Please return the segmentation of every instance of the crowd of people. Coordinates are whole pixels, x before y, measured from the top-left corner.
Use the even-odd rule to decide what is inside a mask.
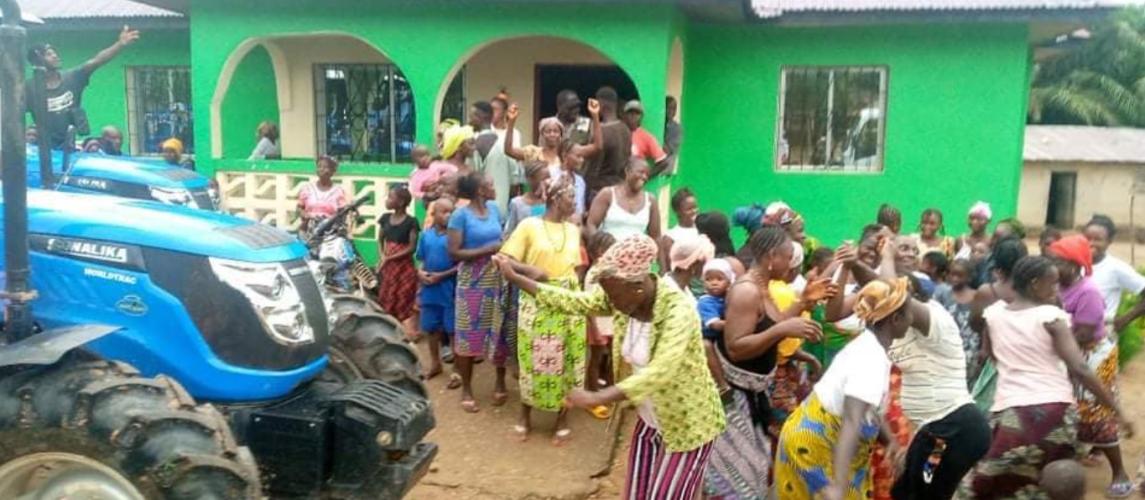
[[[806,234],[807,220],[784,202],[744,206],[731,215],[701,209],[701,200],[686,187],[675,191],[670,204],[677,225],[662,230],[656,197],[643,189],[651,176],[671,168],[672,157],[650,138],[636,140],[641,121],[616,115],[641,111],[640,103],[620,105],[613,90],[604,87],[584,108],[575,92],[560,92],[557,115],[539,121],[537,145],[519,145],[517,107],[502,96],[473,106],[468,124],[442,123],[435,150],[418,146],[410,182],[392,189],[378,230],[382,262],[380,304],[429,340],[433,360],[426,377],[448,374],[465,412],[508,402],[507,376],[517,380],[522,408],[513,432],[522,441],[533,435],[532,412],[557,412],[551,441],[558,446],[574,436],[566,412],[581,408],[607,419],[614,403],[626,401],[638,409],[628,460],[625,498],[956,498],[1082,498],[1084,465],[1109,464],[1109,498],[1126,498],[1135,489],[1118,444],[1135,429],[1117,400],[1117,333],[1145,313],[1145,304],[1121,310],[1122,294],[1145,295],[1145,277],[1107,251],[1118,229],[1108,217],[1096,215],[1078,235],[1046,230],[1037,255],[1029,254],[1022,225],[1014,218],[996,221],[989,204],[977,202],[967,210],[965,234],[948,237],[942,211],[924,210],[915,232],[903,231],[903,214],[887,203],[868,226],[833,250]],[[491,398],[480,402],[472,383],[475,366],[488,358],[497,373]],[[319,177],[330,189],[336,161],[321,159]],[[424,225],[405,214],[415,201],[427,207]],[[747,231],[747,244],[736,250],[730,237],[733,225]],[[505,168],[504,181],[490,169]],[[506,161],[488,162],[497,151]]]

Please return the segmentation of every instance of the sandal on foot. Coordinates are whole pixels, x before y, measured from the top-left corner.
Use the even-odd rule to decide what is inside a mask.
[[[521,442],[527,441],[529,432],[529,428],[520,424],[516,424],[513,428],[515,434],[518,440]]]
[[[1126,480],[1111,484],[1106,490],[1105,493],[1106,498],[1117,499],[1126,498],[1132,495],[1135,489],[1134,485],[1130,480]]]
[[[425,374],[424,377],[425,380],[429,380],[435,378],[443,373],[443,368],[438,367]]]
[[[598,405],[586,410],[596,418],[602,420],[606,420],[610,418],[611,412],[610,407],[603,405]]]
[[[450,390],[454,390],[460,388],[462,384],[462,378],[459,374],[455,373],[450,373],[450,379],[446,387],[446,388]]]
[[[468,413],[478,413],[480,410],[475,400],[462,400],[461,405],[463,410]]]
[[[492,398],[492,402],[493,406],[501,406],[505,404],[508,400],[508,396],[507,392],[494,392]]]
[[[552,444],[558,447],[562,446],[567,443],[572,433],[571,429],[565,428],[559,430],[554,433],[552,440]]]

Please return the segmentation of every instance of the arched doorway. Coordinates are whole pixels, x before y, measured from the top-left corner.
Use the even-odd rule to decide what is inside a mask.
[[[346,161],[369,163],[406,163],[414,144],[416,117],[413,92],[401,69],[380,50],[357,36],[339,33],[287,34],[261,37],[244,42],[225,63],[212,104],[212,136],[216,157],[243,158],[243,144],[250,144],[257,122],[278,119],[283,158],[310,158],[327,155]]]
[[[543,117],[555,115],[556,110],[555,95],[563,89],[575,90],[584,102],[603,86],[610,86],[616,89],[621,101],[640,98],[636,85],[626,72],[608,57],[589,45],[569,39],[549,36],[531,36],[506,38],[489,42],[476,48],[460,61],[443,84],[438,99],[439,120],[449,118],[464,120],[467,107],[477,101],[487,101],[504,91],[521,108],[517,126],[525,143],[534,143],[537,122]]]

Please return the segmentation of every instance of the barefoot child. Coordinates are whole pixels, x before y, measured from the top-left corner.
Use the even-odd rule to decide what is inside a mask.
[[[416,218],[406,213],[413,197],[408,189],[399,185],[390,189],[385,205],[390,212],[380,216],[378,220],[378,250],[383,259],[379,267],[380,282],[379,293],[379,304],[385,312],[393,316],[406,327],[407,332],[415,331],[416,323],[409,325],[404,324],[414,317],[414,308],[417,290],[416,281],[416,271],[413,260],[413,254],[418,243],[419,226]]]
[[[433,204],[432,213],[435,225],[422,233],[417,245],[416,258],[422,264],[417,273],[421,288],[419,295],[421,311],[420,320],[420,331],[429,338],[429,342],[432,364],[426,375],[427,380],[443,372],[440,348],[442,344],[448,345],[454,326],[455,276],[457,271],[456,262],[449,256],[448,247],[447,223],[453,211],[453,203],[447,198],[441,198]],[[460,385],[460,378],[453,373],[448,387],[453,390]]]

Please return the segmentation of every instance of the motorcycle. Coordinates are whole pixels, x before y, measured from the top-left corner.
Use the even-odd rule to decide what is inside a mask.
[[[331,216],[312,220],[312,229],[301,237],[309,250],[312,266],[321,286],[334,293],[351,294],[373,301],[379,284],[377,275],[365,263],[354,247],[349,236],[349,220],[358,220],[357,211],[370,197],[360,198],[341,208]]]

